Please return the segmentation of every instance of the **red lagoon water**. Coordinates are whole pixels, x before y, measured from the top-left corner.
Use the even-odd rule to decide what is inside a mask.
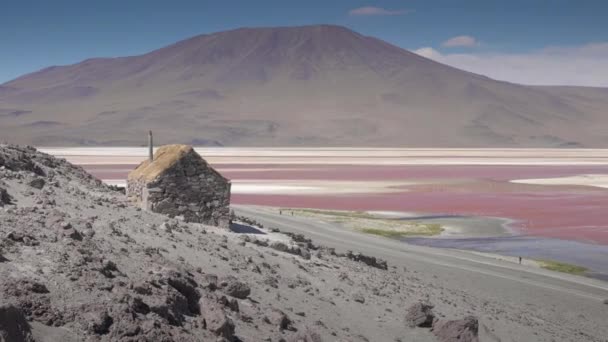
[[[468,193],[452,192],[404,192],[400,193],[354,195],[342,196],[328,196],[256,195],[234,194],[232,200],[235,204],[253,204],[286,207],[300,207],[345,210],[381,210],[437,213],[503,217],[516,220],[512,227],[523,234],[583,241],[608,245],[608,192],[604,194],[589,194],[581,195],[562,193],[557,194],[547,193],[502,193],[472,192]]]
[[[411,188],[407,191],[386,194],[334,195],[287,195],[233,194],[232,203],[244,204],[350,210],[387,210],[505,217],[515,220],[514,228],[524,234],[598,243],[608,245],[608,191],[594,188],[549,186],[532,186],[508,183],[512,179],[561,177],[582,174],[608,174],[608,166],[486,166],[464,165],[453,166],[443,165],[389,166],[309,165],[218,164],[213,166],[217,168],[228,178],[235,180],[346,180],[353,181],[438,180],[436,185]],[[125,179],[127,174],[136,165],[83,165],[100,179]],[[457,186],[450,186],[445,182],[456,179],[463,181]]]
[[[270,180],[274,179],[333,180],[397,180],[420,179],[489,179],[502,181],[526,178],[541,178],[560,177],[580,174],[603,173],[608,173],[608,166],[528,166],[444,165],[395,165],[383,166],[335,165],[249,164],[214,164],[213,167],[219,169],[223,175],[230,179],[251,179]],[[117,165],[81,165],[94,175],[101,179],[125,179],[129,171],[134,169],[137,165],[123,164]]]

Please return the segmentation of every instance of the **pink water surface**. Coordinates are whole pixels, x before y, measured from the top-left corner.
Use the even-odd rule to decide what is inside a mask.
[[[420,212],[504,217],[515,220],[513,227],[523,234],[583,241],[608,245],[608,190],[593,188],[565,186],[530,186],[508,183],[511,179],[560,177],[582,174],[608,174],[608,166],[478,166],[474,165],[456,166],[438,165],[422,166],[280,165],[223,164],[215,166],[227,177],[234,180],[254,179],[325,180],[381,181],[386,180],[437,180],[437,186],[411,187],[403,192],[380,194],[330,195],[287,195],[233,194],[232,203],[295,207],[307,207],[328,209],[412,211]],[[134,165],[84,165],[88,170],[101,179],[124,179]],[[450,180],[460,180],[459,186],[448,185]],[[241,169],[265,169],[262,171],[245,171]]]
[[[546,193],[540,196],[535,193],[503,193],[499,194],[483,192],[462,193],[450,192],[403,192],[386,194],[335,196],[248,195],[242,194],[233,195],[233,203],[291,207],[303,207],[346,210],[381,210],[437,213],[505,217],[516,221],[512,226],[522,234],[559,238],[604,244],[608,245],[608,193],[582,195],[562,193]]]

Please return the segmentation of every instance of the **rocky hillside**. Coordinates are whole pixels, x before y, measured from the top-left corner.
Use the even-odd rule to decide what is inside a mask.
[[[251,220],[242,217],[235,230],[250,232],[240,234],[197,224],[188,224],[159,215],[143,212],[126,204],[122,193],[103,185],[80,168],[29,148],[0,145],[0,237],[0,336],[6,341],[196,341],[206,340],[239,341],[352,341],[389,340],[401,336],[417,336],[418,340],[436,340],[429,329],[416,330],[408,326],[431,326],[435,317],[430,306],[423,305],[411,311],[406,321],[401,304],[429,298],[424,290],[381,260],[353,253],[339,253],[319,246],[302,236],[286,235],[256,226]],[[438,336],[448,336],[454,329],[467,332],[473,341],[478,329],[477,319],[469,318],[440,326],[437,331]]]
[[[536,340],[541,341],[602,341],[583,318],[555,318],[554,313],[544,307],[524,307],[490,298],[478,298],[456,283],[443,282],[435,275],[410,269],[352,251],[336,251],[300,235],[282,233],[271,227],[263,227],[250,218],[238,217],[230,230],[183,222],[130,207],[121,191],[104,185],[78,167],[27,147],[0,144],[0,341],[38,341],[284,341],[291,342],[348,341],[438,341],[443,342]]]
[[[89,59],[73,65],[50,67],[0,85],[0,136],[12,142],[40,145],[144,145],[147,129],[155,130],[159,143],[185,143],[195,145],[259,146],[396,146],[423,147],[499,147],[510,146],[531,147],[608,146],[607,129],[608,89],[576,87],[533,87],[497,81],[440,64],[372,37],[368,37],[339,26],[319,25],[298,27],[246,28],[197,36],[139,56]]]

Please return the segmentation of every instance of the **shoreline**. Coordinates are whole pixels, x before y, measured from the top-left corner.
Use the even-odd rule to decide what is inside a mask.
[[[511,183],[536,185],[557,186],[579,186],[599,188],[604,189],[608,189],[608,174],[580,174],[582,175],[577,175],[565,177],[543,178],[521,179],[510,180]]]
[[[280,210],[289,212],[304,211],[317,211],[318,216],[310,215],[295,215],[298,216],[310,216],[323,221],[322,212],[331,213],[341,214],[340,216],[349,216],[355,219],[354,214],[359,213],[369,214],[379,219],[383,219],[406,222],[419,222],[423,224],[439,224],[444,229],[438,234],[425,237],[431,239],[451,239],[482,238],[496,238],[522,235],[515,228],[509,227],[517,221],[508,218],[485,216],[459,215],[454,215],[442,213],[385,211],[369,210],[360,211],[311,208],[286,208],[273,206],[255,205],[247,205],[250,207],[259,207],[279,213]]]
[[[498,217],[473,217],[424,213],[389,211],[361,211],[331,210],[308,208],[285,208],[270,206],[247,205],[247,207],[270,212],[279,216],[280,211],[287,212],[284,216],[291,217],[288,213],[306,210],[312,211],[313,215],[294,215],[295,217],[322,222],[352,233],[379,237],[397,241],[413,246],[422,246],[439,250],[451,250],[517,265],[600,280],[608,283],[608,269],[593,267],[597,265],[597,260],[590,259],[585,262],[570,260],[567,256],[557,257],[548,255],[546,249],[541,243],[550,241],[568,247],[582,243],[565,240],[553,239],[546,239],[520,234],[511,226],[517,221]],[[359,217],[369,214],[376,215],[398,221],[402,219],[436,223],[438,221],[444,223],[456,220],[459,227],[451,234],[446,234],[446,226],[442,225],[444,231],[436,235],[401,236],[367,232],[332,221],[329,216],[314,215],[315,212],[320,213],[336,213],[340,216]],[[524,253],[520,254],[516,253],[518,247],[517,243],[533,247],[540,243],[537,249],[531,255]],[[512,252],[507,251],[500,253],[500,246],[508,245],[514,241]],[[467,247],[472,242],[487,246],[486,250],[475,249],[475,245]],[[494,228],[488,231],[483,229],[489,227]],[[497,246],[496,251],[492,251],[493,246]],[[495,225],[487,225],[492,221]],[[519,265],[519,257],[523,258]],[[604,248],[603,245],[595,248]],[[608,254],[608,247],[605,248]]]

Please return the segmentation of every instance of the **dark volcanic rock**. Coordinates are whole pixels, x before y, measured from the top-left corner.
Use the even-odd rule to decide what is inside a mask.
[[[433,323],[435,316],[432,310],[434,306],[429,304],[418,302],[408,308],[405,318],[406,324],[410,327],[430,327]]]
[[[367,256],[360,253],[353,253],[349,250],[346,255],[349,259],[359,262],[361,262],[369,266],[381,269],[383,270],[387,270],[388,268],[387,262],[381,259],[371,256]]]
[[[138,297],[134,297],[136,298],[133,298],[130,304],[130,306],[136,313],[140,313],[144,315],[147,315],[151,310],[149,306],[144,302],[142,298]]]
[[[10,302],[20,309],[29,320],[35,320],[47,325],[59,325],[63,324],[64,320],[62,313],[52,306],[50,297],[50,293],[47,287],[43,284],[37,281],[30,279],[23,278],[19,279],[4,279],[0,284],[1,293],[0,298],[10,298]]]
[[[283,252],[288,252],[289,250],[289,246],[283,242],[277,241],[270,244],[270,247],[276,250]]]
[[[0,207],[3,207],[4,205],[11,204],[12,198],[4,188],[0,187]]]
[[[479,325],[477,317],[469,316],[461,320],[441,321],[436,322],[433,326],[433,332],[440,342],[478,342],[478,329]]]
[[[352,295],[352,299],[356,302],[361,303],[365,303],[365,298],[363,294],[358,292]]]
[[[19,232],[11,231],[6,235],[6,239],[8,239],[17,242],[23,242],[25,236],[21,233]]]
[[[305,248],[300,248],[300,256],[306,260],[310,260],[311,258],[311,254],[309,250]]]
[[[222,291],[228,295],[236,298],[243,299],[247,298],[251,292],[249,285],[240,281],[236,277],[230,276],[223,278],[220,284]]]
[[[206,329],[212,332],[217,336],[223,337],[230,340],[234,334],[235,326],[233,322],[225,313],[222,305],[214,296],[208,295],[202,297],[199,302],[199,306],[201,309],[201,313],[203,320],[203,324]]]
[[[0,342],[33,342],[34,340],[31,334],[30,327],[23,313],[15,307],[11,305],[0,305]]]
[[[34,188],[38,189],[42,189],[45,186],[46,182],[43,178],[36,177],[27,184]]]
[[[99,335],[103,335],[109,333],[111,327],[114,322],[113,318],[109,315],[107,311],[103,310],[103,311],[94,312],[89,314],[90,315],[89,328],[93,333]]]
[[[80,241],[83,239],[81,234],[74,228],[70,225],[72,224],[68,224],[64,226],[62,231],[61,232],[63,236],[71,238],[71,239]]]
[[[28,174],[33,173],[46,183],[51,183],[57,185],[53,175],[60,174],[69,179],[77,179],[81,184],[89,186],[98,190],[106,191],[110,188],[102,183],[102,182],[86,172],[82,167],[73,165],[63,159],[59,159],[47,154],[39,152],[34,148],[29,146],[23,147],[15,145],[10,145],[0,144],[0,166],[12,171],[26,173]]]
[[[44,171],[33,159],[31,155],[37,151],[32,147],[22,147],[14,145],[7,145],[0,149],[0,166],[3,166],[7,169],[14,171],[28,171],[40,175],[44,175]]]
[[[167,280],[168,284],[174,288],[187,299],[188,303],[188,307],[191,314],[200,314],[199,304],[199,300],[201,296],[196,288],[198,284],[191,278],[180,273],[173,273]]]
[[[107,278],[114,278],[117,276],[113,273],[118,272],[118,270],[117,266],[113,261],[107,260],[102,265],[99,269],[99,272],[105,276]]]
[[[300,256],[308,261],[311,257],[311,255],[307,247],[291,246],[279,241],[278,241],[271,243],[269,246],[274,249],[279,251],[296,255]]]

